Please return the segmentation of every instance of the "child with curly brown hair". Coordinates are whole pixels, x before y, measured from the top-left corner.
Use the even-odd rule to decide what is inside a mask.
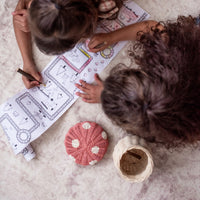
[[[32,54],[31,33],[36,43],[36,44],[41,51],[47,54],[60,54],[73,48],[81,39],[90,37],[94,32],[98,19],[105,18],[112,19],[117,16],[118,10],[122,6],[123,0],[19,0],[16,9],[13,13],[13,21],[16,37],[23,60],[24,66],[23,64],[24,71],[29,73],[39,81],[31,81],[25,77],[22,78],[27,89],[38,85],[42,78],[38,72]]]
[[[81,81],[81,85],[77,84],[75,85],[85,93],[76,93],[86,102],[101,102],[105,114],[114,122],[123,128],[129,133],[135,134],[145,138],[151,141],[160,142],[170,146],[174,146],[180,144],[194,143],[200,139],[200,33],[199,18],[188,17],[180,16],[176,22],[167,22],[162,25],[154,22],[146,22],[146,28],[136,29],[140,25],[132,25],[110,33],[94,36],[93,40],[95,44],[101,43],[106,39],[113,38],[105,41],[110,42],[126,39],[138,39],[137,48],[142,48],[142,55],[136,55],[133,50],[131,53],[139,66],[139,69],[124,68],[112,70],[110,74],[103,83],[95,74],[96,85],[91,85]]]

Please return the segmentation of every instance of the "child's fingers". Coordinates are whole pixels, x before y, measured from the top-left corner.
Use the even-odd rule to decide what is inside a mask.
[[[101,40],[94,40],[90,43],[88,44],[89,50],[89,51],[93,52],[97,52],[106,48],[107,47],[107,43],[105,40],[104,42],[102,38]]]
[[[37,86],[40,84],[36,81],[31,81],[25,77],[21,78],[23,79],[24,84],[27,89],[29,89],[33,87]]]
[[[83,91],[87,93],[92,93],[92,91],[93,91],[95,86],[93,84],[89,84],[84,81],[80,80],[81,86],[80,86],[82,91]]]
[[[36,73],[38,74],[38,78],[36,79],[40,82],[43,82],[43,78],[40,72]]]
[[[88,45],[89,48],[92,49],[96,47],[97,46],[102,43],[102,42],[95,38],[94,38],[91,40],[90,41]]]
[[[34,78],[40,82],[42,82],[42,77],[40,72],[35,73],[33,74]]]
[[[76,95],[82,98],[83,101],[87,103],[97,103],[96,99],[95,98],[91,98],[88,94],[80,93],[81,92],[76,92]]]
[[[17,22],[21,23],[25,23],[25,20],[23,16],[17,15],[12,17],[15,18],[13,19]]]
[[[25,26],[23,26],[20,22],[16,21],[15,22],[15,23],[21,31],[26,32],[30,32],[29,27]]]
[[[108,45],[108,40],[107,33],[100,33],[95,35],[91,38],[91,39],[88,45],[88,48],[94,52],[96,52],[100,50],[101,49],[105,49]]]
[[[115,8],[109,12],[107,13],[103,13],[98,15],[98,17],[102,18],[106,19],[104,18],[109,18],[110,17],[117,12],[118,12],[119,9],[117,7]]]
[[[12,13],[13,16],[20,15],[27,15],[27,10],[25,9],[19,9],[21,10],[16,10],[13,12]]]
[[[95,80],[98,85],[103,85],[102,81],[97,73],[96,75],[95,73],[94,78]]]
[[[92,45],[91,46],[95,45],[95,46],[103,42],[104,42],[104,38],[106,37],[103,37],[107,34],[104,33],[100,33],[93,35],[91,39],[90,40],[88,45]]]
[[[20,21],[14,19],[14,23],[21,29],[23,27]]]
[[[88,91],[90,88],[91,84],[89,84],[82,80],[78,81],[81,83],[81,87],[86,91]]]
[[[40,73],[41,72],[33,71],[35,72],[30,72],[30,73],[37,81],[36,80],[37,83],[42,82],[42,77]],[[30,81],[33,82],[35,81]]]
[[[30,88],[37,86],[39,86],[39,83],[36,81],[30,81]]]
[[[88,90],[88,89],[79,84],[75,84],[75,86],[79,89],[84,92],[87,92]]]
[[[87,51],[94,53],[96,53],[100,51],[99,49],[90,49]]]
[[[19,29],[25,32],[29,32],[30,30],[29,29],[28,20],[27,22],[27,17],[26,16],[16,15],[14,17],[13,15],[13,20],[15,24],[19,27]]]
[[[75,94],[80,97],[88,100],[90,99],[89,95],[84,93],[78,92],[75,93]]]
[[[107,48],[108,45],[106,45],[108,44],[104,45],[99,48],[90,48],[89,51],[94,53],[104,50],[106,48]]]
[[[111,0],[106,1],[108,0],[102,0],[99,6],[99,10],[102,12],[109,12],[107,11],[111,10],[116,7],[116,5],[115,1]]]
[[[82,98],[82,102],[83,101],[87,103],[98,103],[93,99],[88,99]]]
[[[28,77],[23,76],[22,78],[25,85],[27,89],[37,86],[41,83],[38,82],[42,82],[42,77],[40,73],[32,73],[32,76],[38,81],[32,81],[27,78]]]
[[[103,14],[99,14],[98,17],[104,19],[106,19],[112,16],[113,14],[109,12],[110,13]]]

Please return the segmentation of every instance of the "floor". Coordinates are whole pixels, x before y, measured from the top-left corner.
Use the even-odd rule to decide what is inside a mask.
[[[200,195],[200,146],[192,147],[187,147],[175,150],[168,150],[161,146],[153,144],[148,144],[148,147],[152,153],[155,165],[152,175],[145,181],[141,183],[131,183],[121,178],[114,166],[112,158],[112,154],[114,147],[120,139],[127,135],[123,130],[116,126],[104,115],[100,104],[87,104],[78,99],[68,111],[49,129],[40,137],[31,144],[36,152],[36,158],[28,162],[20,155],[15,156],[9,145],[6,137],[0,128],[0,199],[3,200],[65,200],[154,200],[198,200]],[[15,7],[14,1],[10,0],[1,0],[0,5],[0,64],[1,68],[0,79],[0,104],[1,104],[24,88],[21,78],[16,72],[16,69],[22,65],[22,62],[16,42],[12,25],[12,18],[11,14]],[[88,121],[94,121],[102,126],[108,135],[109,143],[107,152],[102,160],[94,166],[88,166],[84,167],[76,164],[69,158],[65,151],[64,140],[66,134],[70,127],[81,121]],[[135,2],[148,12],[154,20],[163,21],[168,19],[172,20],[176,19],[178,15],[191,15],[195,16],[200,13],[200,5],[199,0],[190,0],[189,5],[187,0],[170,1],[166,0],[161,1],[157,0],[148,1],[142,0],[135,0]],[[100,75],[104,79],[110,70],[116,64],[120,62],[130,66],[131,62],[127,56],[127,49],[131,46],[128,44]],[[46,56],[39,52],[34,45],[34,52],[37,64],[41,70],[52,60],[52,56]]]

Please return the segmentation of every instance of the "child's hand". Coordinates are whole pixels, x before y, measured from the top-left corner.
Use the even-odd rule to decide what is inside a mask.
[[[23,70],[26,72],[30,74],[37,80],[39,81],[31,81],[27,78],[24,76],[22,76],[22,79],[26,88],[29,89],[31,88],[39,85],[39,82],[42,82],[42,78],[41,74],[37,71],[36,66],[32,63],[30,63],[25,65],[24,63]]]
[[[101,0],[98,8],[100,12],[98,16],[100,18],[109,18],[111,17],[118,12],[119,8],[117,7],[116,6],[116,2],[113,0]]]
[[[26,9],[19,9],[21,10],[17,10],[12,13],[13,17],[13,21],[14,23],[19,29],[20,30],[24,32],[30,32],[29,26],[28,23],[28,13]]]
[[[76,95],[80,97],[82,97],[82,99],[84,102],[91,103],[100,103],[100,99],[101,93],[102,92],[104,87],[103,88],[103,83],[99,77],[96,73],[94,77],[97,84],[95,85],[89,84],[82,80],[80,80],[80,83],[82,84],[75,84],[76,87],[80,89],[80,90],[84,92],[84,93],[77,92]]]
[[[109,33],[98,33],[100,34],[95,34],[91,39],[88,45],[89,49],[90,52],[94,52],[95,53],[99,51],[101,51],[105,49],[110,45],[112,44],[111,40],[110,35]]]

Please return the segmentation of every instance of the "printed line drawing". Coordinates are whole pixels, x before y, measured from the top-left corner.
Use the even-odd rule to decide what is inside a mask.
[[[123,27],[127,25],[127,23],[132,23],[136,21],[137,21],[138,17],[139,17],[136,13],[136,12],[132,10],[132,9],[125,5],[120,9],[118,16],[118,17],[114,22],[110,20],[106,20],[101,23],[100,24],[101,27],[107,32],[113,31],[119,28]]]
[[[89,42],[89,38],[83,43],[79,43],[71,50],[59,56],[56,56],[45,68],[42,72],[43,80],[46,86],[42,85],[29,89],[30,90],[25,89],[8,100],[0,106],[0,123],[16,155],[21,152],[25,155],[30,155],[29,159],[32,159],[33,151],[29,144],[36,139],[48,129],[78,98],[75,94],[79,89],[75,87],[75,83],[78,83],[80,79],[81,79],[91,84],[94,80],[94,73],[100,73],[110,62],[124,46],[127,42],[121,42],[114,45],[110,46],[102,51],[95,53],[89,52],[87,46]],[[102,20],[98,26],[96,32],[107,32],[112,31],[132,23],[147,19],[150,15],[132,1],[128,2],[121,8],[117,19],[113,20]]]
[[[114,52],[114,50],[112,46],[109,46],[109,47],[100,52],[101,56],[106,59],[111,58],[113,56]]]
[[[92,60],[93,59],[91,55],[90,56],[88,52],[87,54],[87,51],[83,49],[81,45],[80,44],[76,46],[78,47],[69,52],[65,53],[65,55],[61,56],[61,60],[62,59],[75,71],[79,73],[81,73],[83,70]]]

